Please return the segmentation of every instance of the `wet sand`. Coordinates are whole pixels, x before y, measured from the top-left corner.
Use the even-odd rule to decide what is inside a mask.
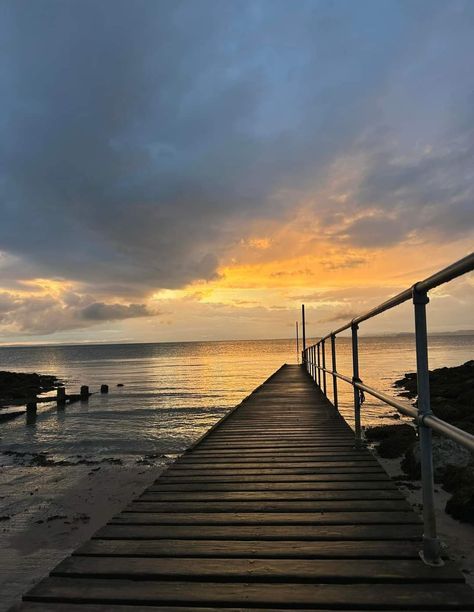
[[[467,583],[474,587],[474,525],[461,522],[453,518],[445,512],[445,505],[452,494],[443,490],[441,485],[435,485],[435,502],[438,534],[442,544],[446,545],[450,558],[456,562],[463,573]],[[379,461],[387,472],[394,480],[411,505],[421,514],[422,504],[421,481],[408,481],[400,466],[401,459],[385,459],[377,456]]]
[[[3,467],[0,476],[0,612],[4,612],[21,599],[22,594],[44,577],[65,557],[86,540],[132,499],[153,482],[163,468],[143,466],[137,467],[103,465],[97,466]]]

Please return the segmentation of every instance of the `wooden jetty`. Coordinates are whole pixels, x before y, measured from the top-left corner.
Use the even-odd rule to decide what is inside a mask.
[[[474,596],[459,570],[447,558],[443,567],[428,567],[419,558],[422,523],[371,453],[365,449],[354,448],[354,433],[301,367],[285,365],[175,462],[147,490],[26,595],[19,609],[25,612],[101,612],[108,610],[122,612],[248,610],[474,610]]]

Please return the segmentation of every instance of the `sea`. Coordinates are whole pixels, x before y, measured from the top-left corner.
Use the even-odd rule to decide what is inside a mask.
[[[161,465],[181,453],[229,410],[240,402],[284,363],[297,363],[298,357],[294,340],[272,340],[80,345],[0,347],[0,370],[53,374],[62,380],[70,393],[77,393],[81,385],[88,385],[93,393],[88,402],[77,402],[59,410],[54,403],[39,404],[36,420],[28,419],[24,416],[0,424],[0,465],[28,465],[38,460],[49,465],[55,465],[108,462],[126,465],[137,464]],[[413,335],[375,337],[360,337],[360,377],[365,383],[394,396],[400,391],[392,383],[416,367]],[[474,358],[474,335],[432,335],[429,342],[430,369],[458,365]],[[362,407],[363,427],[392,422],[397,418],[393,409],[368,396]],[[351,353],[350,338],[340,337],[337,341],[337,366],[341,373],[351,376]],[[340,410],[352,426],[353,421],[352,388],[339,381]],[[109,385],[109,394],[99,393],[101,384]],[[329,399],[333,383],[328,379]],[[326,364],[331,364],[329,350]]]

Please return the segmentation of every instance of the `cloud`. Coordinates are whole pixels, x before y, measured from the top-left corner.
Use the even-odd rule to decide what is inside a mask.
[[[2,266],[3,287],[16,291],[19,279],[60,277],[80,284],[81,305],[48,304],[45,297],[36,306],[47,314],[44,327],[91,324],[102,319],[147,316],[146,297],[161,289],[178,289],[193,281],[217,279],[219,267],[232,249],[246,248],[248,257],[271,256],[273,237],[269,231],[255,234],[249,228],[292,220],[298,207],[310,200],[314,226],[311,247],[314,253],[323,239],[354,250],[352,254],[322,264],[331,270],[361,267],[370,255],[357,253],[357,249],[374,249],[412,240],[448,241],[473,231],[473,73],[468,60],[474,51],[472,2],[434,3],[428,0],[346,3],[299,0],[297,12],[290,0],[193,1],[101,0],[27,2],[23,0],[5,0],[0,7],[0,136],[2,144],[0,155],[0,248],[7,258]],[[23,302],[17,304],[20,328],[41,326]],[[299,248],[296,240],[283,246],[288,257]]]
[[[381,99],[392,79],[412,82],[402,70],[409,51],[422,68],[429,64],[424,47],[440,36],[449,38],[453,46],[443,64],[444,74],[460,53],[459,35],[451,35],[442,21],[460,23],[472,7],[459,5],[459,11],[430,3],[366,2],[363,7],[347,4],[301,1],[296,12],[288,1],[262,2],[158,2],[113,0],[73,2],[50,0],[34,3],[12,0],[2,3],[2,115],[1,134],[3,142],[1,192],[3,207],[0,247],[43,271],[127,293],[182,285],[193,280],[214,277],[219,259],[229,243],[238,240],[246,221],[255,216],[277,216],[295,205],[284,194],[311,189],[329,163],[351,148],[372,123],[384,121]],[[418,26],[421,20],[432,27],[423,39]],[[404,172],[385,181],[407,180]],[[446,119],[441,108],[433,119]],[[365,242],[356,226],[352,232]]]
[[[158,310],[153,310],[142,304],[126,304],[93,302],[89,303],[91,298],[71,292],[53,295],[44,293],[34,294],[18,294],[2,291],[0,295],[0,332],[6,336],[13,336],[20,333],[25,333],[31,335],[42,335],[82,328],[107,321],[121,320],[134,318],[154,316],[159,314]]]
[[[318,320],[319,323],[340,322],[338,321],[345,322],[349,322],[359,314],[361,314],[354,311],[340,311],[332,315]]]
[[[98,321],[115,320],[148,316],[152,316],[153,314],[145,304],[131,304],[127,305],[119,304],[110,304],[95,302],[88,305],[79,312],[81,318],[88,321]]]

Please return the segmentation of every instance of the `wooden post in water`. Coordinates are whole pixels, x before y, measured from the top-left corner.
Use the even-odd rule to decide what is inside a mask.
[[[26,404],[26,407],[27,415],[36,415],[37,409],[37,400],[36,396],[34,396],[28,400]]]
[[[100,393],[103,394],[107,394],[109,390],[109,388],[107,384],[102,384],[100,389]]]
[[[81,401],[88,401],[89,397],[89,388],[87,385],[83,385],[80,389],[80,397]]]
[[[66,391],[65,387],[58,387],[57,390],[57,397],[56,401],[58,406],[64,406],[66,403]]]

